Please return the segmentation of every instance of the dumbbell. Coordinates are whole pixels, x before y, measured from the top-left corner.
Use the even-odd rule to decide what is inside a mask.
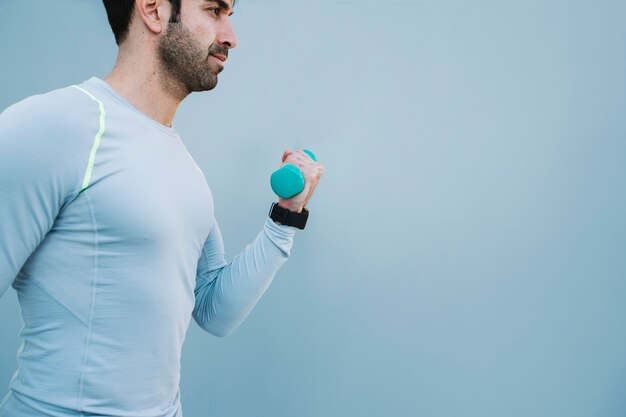
[[[271,176],[270,180],[271,186],[276,195],[282,198],[287,199],[292,197],[302,192],[304,188],[305,182],[303,174],[295,165],[287,164],[274,172]],[[318,162],[315,156],[310,150],[302,150],[315,161]]]

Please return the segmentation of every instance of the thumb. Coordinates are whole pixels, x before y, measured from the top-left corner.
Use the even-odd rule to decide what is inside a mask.
[[[294,151],[288,149],[284,151],[282,158],[282,162],[284,162],[293,152]]]

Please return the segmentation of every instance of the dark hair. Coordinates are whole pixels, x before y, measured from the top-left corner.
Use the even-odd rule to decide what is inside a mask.
[[[125,40],[128,33],[133,11],[135,0],[103,0],[109,22],[115,37],[115,40],[118,45]],[[169,0],[172,7],[172,12],[170,20],[170,23],[178,22],[180,17],[181,0]]]

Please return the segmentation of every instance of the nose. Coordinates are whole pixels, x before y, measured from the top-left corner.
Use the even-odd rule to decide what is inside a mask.
[[[237,41],[233,26],[232,25],[229,18],[225,18],[227,19],[223,19],[223,23],[220,28],[217,41],[222,45],[223,45],[229,49],[234,49],[237,45]]]

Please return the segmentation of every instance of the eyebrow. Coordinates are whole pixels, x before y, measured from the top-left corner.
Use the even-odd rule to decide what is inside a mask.
[[[205,0],[205,2],[210,3],[217,3],[218,7],[221,9],[230,11],[229,16],[233,15],[234,13],[230,4],[224,0]],[[234,6],[234,2],[233,0],[233,4]]]

